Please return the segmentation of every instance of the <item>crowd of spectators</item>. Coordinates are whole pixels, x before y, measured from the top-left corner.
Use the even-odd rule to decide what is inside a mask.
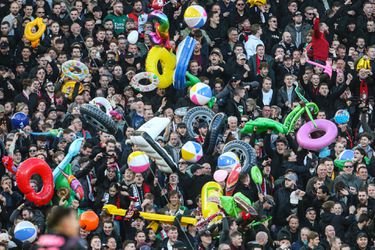
[[[13,234],[15,223],[27,219],[37,226],[39,235],[50,233],[63,236],[67,244],[54,249],[143,249],[197,249],[201,250],[270,249],[374,249],[375,241],[374,217],[375,213],[374,97],[375,87],[373,76],[375,69],[375,0],[269,0],[263,5],[250,6],[245,0],[177,0],[166,1],[162,10],[169,18],[169,33],[172,52],[188,34],[197,41],[188,68],[189,72],[211,87],[217,99],[212,111],[225,113],[228,117],[225,132],[212,155],[206,155],[196,164],[189,165],[180,155],[181,146],[188,141],[204,142],[209,124],[202,121],[197,128],[198,138],[191,138],[187,132],[190,126],[182,122],[182,116],[174,112],[179,108],[196,106],[190,101],[188,89],[178,91],[171,87],[146,93],[138,92],[129,85],[134,74],[145,71],[147,53],[153,46],[150,34],[156,27],[148,19],[152,3],[145,0],[0,0],[0,137],[5,147],[5,154],[12,157],[16,166],[30,157],[44,159],[52,169],[61,162],[73,140],[84,136],[84,142],[79,154],[72,161],[72,171],[84,188],[85,196],[82,201],[75,200],[68,209],[63,196],[58,203],[39,207],[26,200],[17,187],[15,175],[1,167],[0,210],[0,249],[47,249],[18,241]],[[257,222],[272,215],[272,219],[252,226],[249,221],[227,216],[215,227],[199,231],[194,225],[182,226],[177,220],[183,216],[202,218],[200,193],[203,185],[213,180],[217,159],[226,143],[232,140],[242,140],[255,148],[263,179],[260,192],[248,174],[242,175],[234,192],[241,192],[251,200],[258,214]],[[335,142],[322,152],[313,152],[301,148],[296,141],[296,132],[285,135],[269,132],[246,135],[239,132],[248,121],[260,117],[281,121],[301,101],[295,91],[297,81],[305,97],[319,106],[319,112],[315,118],[332,120],[337,110],[346,109],[350,115],[349,123],[337,124],[339,132]],[[129,140],[134,131],[154,117],[170,117],[171,123],[156,140],[178,164],[178,171],[169,175],[158,170],[155,177],[150,171],[135,174],[127,167],[127,156],[138,148]],[[80,107],[95,97],[106,97],[121,116],[114,118],[119,131],[112,135],[88,125],[80,112]],[[173,215],[177,218],[174,224],[159,223],[157,229],[140,215],[126,220],[119,216],[110,216],[100,213],[104,204],[112,204],[124,209],[135,206],[138,211]],[[79,95],[77,88],[63,93],[60,89],[64,82],[61,72],[61,64],[70,59],[85,62],[91,73],[81,82],[83,90]],[[80,212],[93,209],[101,217],[98,229],[92,232],[81,229],[76,236],[68,229],[74,225],[71,209]],[[194,3],[206,8],[208,19],[201,29],[189,29],[182,19],[186,8]],[[39,16],[48,27],[36,49],[23,37],[25,25]],[[12,129],[11,118],[18,111],[29,116],[30,124],[21,130]],[[354,160],[345,162],[343,169],[336,168],[333,161],[346,149],[354,149]],[[34,137],[29,132],[43,132],[63,128],[62,137]],[[332,65],[332,77],[307,62],[308,58],[321,64]],[[139,32],[137,44],[127,42],[127,35],[134,30]],[[370,61],[370,68],[356,69],[360,58]],[[43,184],[35,175],[30,182],[38,191]],[[303,115],[297,122],[295,132],[309,119]],[[297,204],[290,199],[292,191],[297,197]]]

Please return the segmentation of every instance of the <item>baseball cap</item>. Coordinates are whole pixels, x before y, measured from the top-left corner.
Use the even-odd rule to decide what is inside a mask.
[[[187,128],[186,123],[182,122],[177,124],[177,128],[186,128],[186,126]]]
[[[191,173],[193,174],[199,169],[203,168],[203,166],[199,164],[193,164],[190,169]]]
[[[237,59],[240,59],[238,60],[242,59],[246,59],[246,55],[243,53],[241,53],[237,55]]]
[[[127,52],[125,56],[126,59],[134,58],[134,54],[131,52]]]
[[[165,143],[166,142],[163,136],[160,136],[156,137],[155,141],[158,141],[156,142],[161,141]]]
[[[296,11],[293,15],[293,17],[298,16],[302,16],[302,13],[300,11]]]
[[[285,240],[291,241],[291,239],[289,235],[283,233],[283,234],[278,235],[277,239],[278,241]]]

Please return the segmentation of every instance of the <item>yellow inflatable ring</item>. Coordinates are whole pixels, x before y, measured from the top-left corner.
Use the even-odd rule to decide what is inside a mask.
[[[24,33],[25,38],[31,42],[33,47],[35,48],[39,43],[40,39],[45,31],[46,30],[46,26],[43,22],[43,19],[41,18],[36,18],[31,22],[27,23]],[[38,28],[38,30],[34,33],[33,34],[32,30],[36,25]]]
[[[76,81],[81,81],[85,78],[86,78],[89,73],[89,70],[87,66],[83,63],[79,61],[75,60],[70,60],[65,62],[64,62],[61,67],[64,75],[66,77]]]
[[[202,188],[201,192],[202,214],[204,218],[207,218],[214,214],[219,212],[220,210],[218,206],[220,202],[220,198],[223,194],[223,190],[221,186],[216,182],[210,181],[205,184]],[[217,216],[213,221],[218,221],[222,219],[222,217],[221,216]]]
[[[160,82],[158,88],[167,88],[172,84],[174,71],[176,64],[176,59],[175,55],[163,47],[158,46],[154,46],[149,52],[146,61],[146,71],[153,73],[158,77]],[[162,70],[162,74],[159,73],[158,66],[158,62],[160,62]]]
[[[76,84],[79,84],[79,87],[78,94],[81,94],[83,92],[84,88],[82,84],[75,81],[68,81],[64,83],[64,84],[61,88],[61,92],[65,94],[67,94],[69,91],[68,99],[71,100],[72,100],[73,96],[73,91],[75,87]]]
[[[150,72],[143,72],[136,74],[131,80],[130,85],[136,90],[142,92],[148,92],[152,91],[158,87],[159,83],[159,79],[154,73]],[[140,80],[145,79],[146,79],[151,83],[147,85],[145,85],[140,84]]]

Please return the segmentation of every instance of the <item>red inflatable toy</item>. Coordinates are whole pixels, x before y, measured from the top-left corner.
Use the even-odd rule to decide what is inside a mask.
[[[54,194],[54,187],[52,171],[47,163],[43,160],[36,158],[29,158],[20,164],[17,170],[16,176],[16,180],[18,185],[19,190],[23,193],[28,200],[39,206],[45,205],[50,202]],[[36,174],[40,176],[43,182],[43,186],[41,190],[37,193],[30,185],[30,181],[31,177]]]
[[[2,159],[2,162],[6,169],[11,172],[11,173],[16,174],[17,170],[17,169],[14,165],[12,157],[8,156],[4,156]]]
[[[239,179],[239,178],[241,171],[242,168],[240,164],[238,164],[232,169],[227,179],[226,184],[226,196],[232,196],[233,193]]]

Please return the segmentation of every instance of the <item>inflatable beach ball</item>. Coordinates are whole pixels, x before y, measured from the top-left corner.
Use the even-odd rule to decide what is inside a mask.
[[[204,105],[208,103],[212,97],[212,92],[210,88],[207,84],[201,83],[196,83],[190,90],[190,98],[193,103],[197,105]]]
[[[11,119],[11,124],[13,129],[22,129],[26,126],[29,125],[29,119],[27,115],[22,112],[18,112],[14,114]]]
[[[350,116],[349,112],[347,110],[341,109],[337,111],[334,117],[335,122],[338,124],[345,124],[349,122]]]
[[[16,239],[22,241],[22,242],[26,242],[26,241],[31,243],[36,239],[37,235],[37,230],[35,226],[31,222],[27,221],[20,221],[16,226],[14,230],[14,235]]]
[[[96,230],[99,224],[99,218],[97,214],[95,212],[91,211],[86,211],[82,213],[79,218],[79,226],[83,229],[87,231],[92,231]]]
[[[128,156],[127,163],[129,167],[133,172],[137,173],[141,173],[145,171],[149,168],[150,164],[149,158],[145,152],[141,151],[135,151]]]
[[[240,164],[240,161],[238,157],[235,153],[231,152],[226,152],[222,154],[221,154],[218,159],[217,166],[218,169],[223,169],[231,171],[233,168],[239,164]]]
[[[181,154],[183,159],[189,162],[194,163],[198,162],[201,158],[202,158],[203,154],[202,146],[198,143],[190,141],[187,141],[183,146],[181,150]]]
[[[184,14],[184,20],[186,24],[187,24],[189,28],[201,28],[205,23],[207,19],[207,14],[205,10],[202,6],[198,5],[192,5],[187,8]]]

